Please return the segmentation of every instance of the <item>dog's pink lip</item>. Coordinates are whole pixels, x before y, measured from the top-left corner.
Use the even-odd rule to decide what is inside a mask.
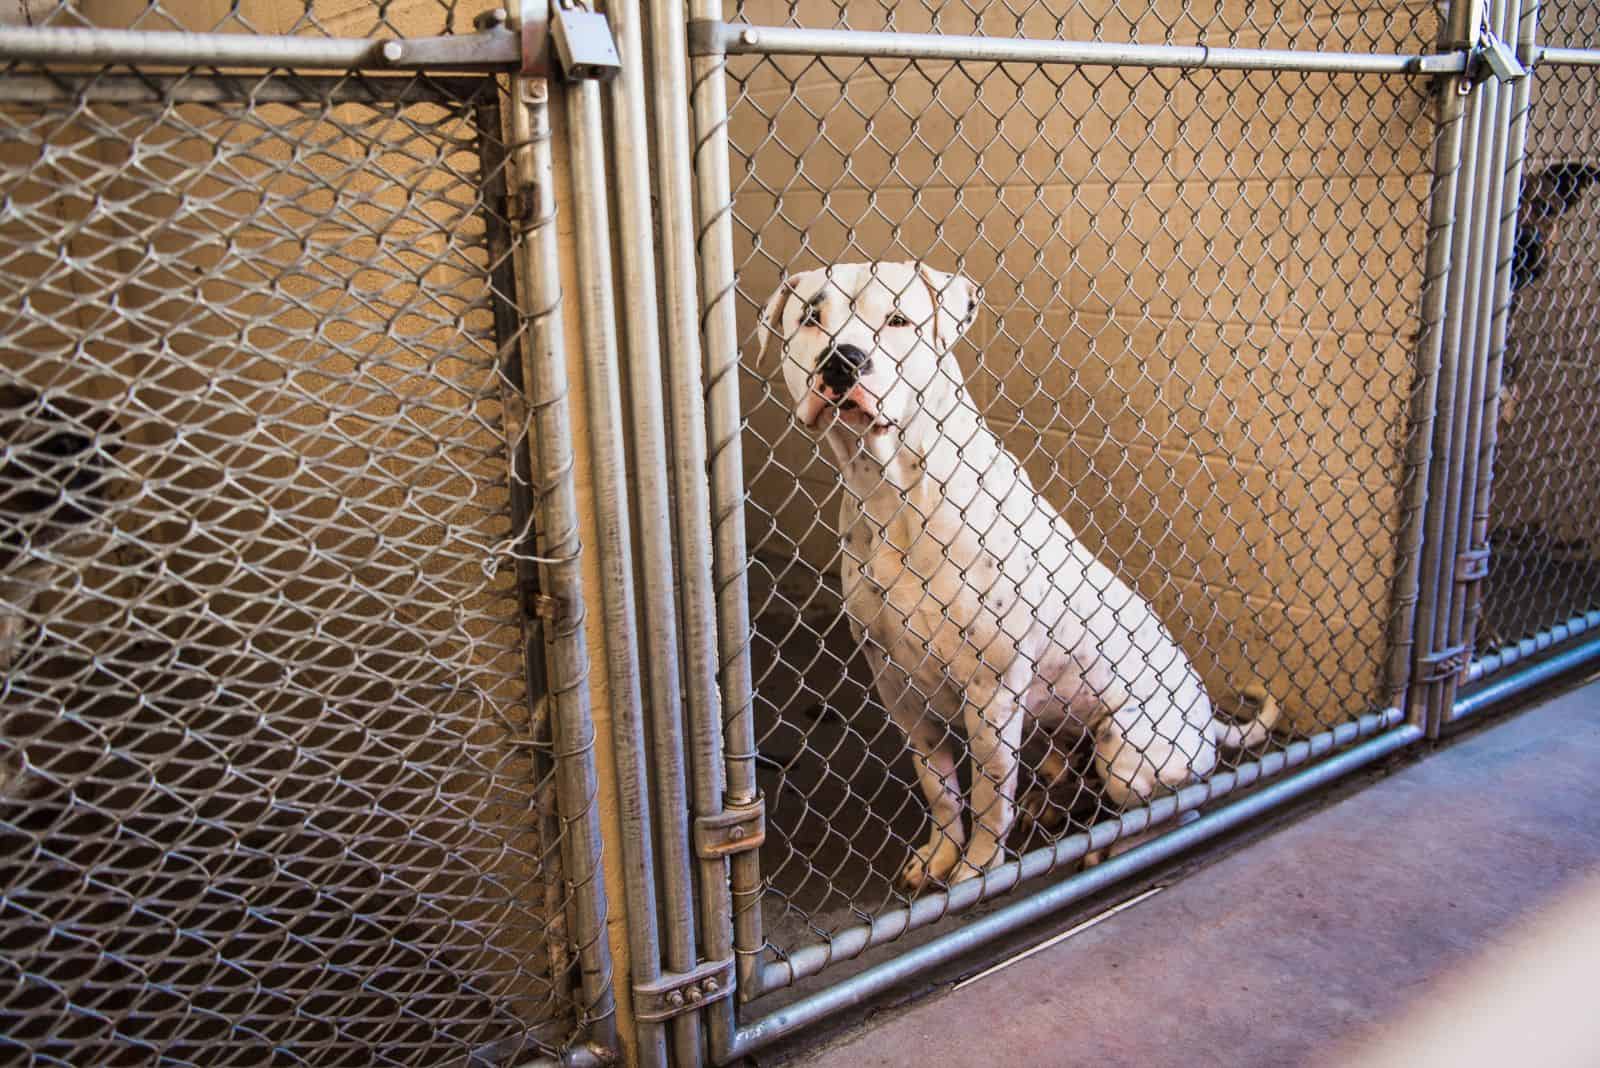
[[[798,408],[797,414],[804,425],[814,430],[821,422],[825,413],[830,413],[834,421],[843,423],[861,433],[882,433],[894,426],[893,421],[883,417],[878,409],[875,397],[860,385],[854,386],[842,397],[825,386],[819,379],[813,381],[811,391]]]

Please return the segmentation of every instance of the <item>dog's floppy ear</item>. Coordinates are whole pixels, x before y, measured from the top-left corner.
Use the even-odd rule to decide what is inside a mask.
[[[947,273],[918,262],[916,270],[929,289],[935,310],[933,329],[933,339],[937,348],[944,350],[965,333],[975,319],[981,302],[981,290],[964,275]]]
[[[777,335],[780,359],[783,340],[783,320],[789,299],[794,295],[793,279],[785,276],[765,305],[758,324],[757,366],[764,365],[769,335]]]

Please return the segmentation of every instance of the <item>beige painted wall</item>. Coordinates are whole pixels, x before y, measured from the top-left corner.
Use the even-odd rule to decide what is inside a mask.
[[[1071,70],[930,63],[735,59],[730,62],[740,300],[751,432],[745,450],[757,509],[750,519],[750,544],[768,561],[803,558],[786,580],[835,583],[835,477],[812,443],[789,423],[774,365],[755,366],[755,315],[782,274],[833,261],[922,258],[943,269],[959,268],[983,286],[986,305],[958,354],[985,415],[1083,537],[1155,602],[1221,694],[1259,672],[1306,730],[1365,709],[1378,696],[1397,523],[1397,458],[1410,375],[1431,128],[1428,98],[1412,81],[1333,76]],[[1229,3],[1196,27],[1186,5],[1157,6],[1132,29],[1160,41],[1165,16],[1176,40],[1337,48],[1425,49],[1435,33],[1431,6],[1409,4],[1387,13]],[[1130,28],[1110,6],[1033,5],[1021,28],[1034,34],[1125,39]],[[785,21],[782,7],[748,2],[742,11],[752,23]],[[939,15],[945,32],[967,32],[979,25],[958,6]],[[831,24],[838,9],[803,6],[805,25]],[[929,16],[899,9],[895,27],[916,31]],[[1016,32],[996,7],[981,20],[991,32]],[[850,5],[851,26],[873,28],[873,8]]]

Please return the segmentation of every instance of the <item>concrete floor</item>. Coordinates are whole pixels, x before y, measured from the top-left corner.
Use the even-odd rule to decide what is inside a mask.
[[[956,991],[946,987],[790,1062],[823,1068],[923,1065],[951,1068],[1050,1065],[1145,1068],[1152,1065],[1287,1066],[1319,1061],[1354,1038],[1380,1032],[1440,978],[1496,943],[1508,926],[1546,907],[1565,885],[1600,867],[1600,684],[1593,683],[1488,728],[1265,837],[1054,946]]]

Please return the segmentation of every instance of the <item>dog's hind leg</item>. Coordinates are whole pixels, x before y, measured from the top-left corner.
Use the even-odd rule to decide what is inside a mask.
[[[1217,759],[1215,746],[1205,733],[1184,720],[1167,717],[1160,723],[1143,705],[1127,704],[1100,724],[1095,737],[1094,765],[1102,781],[1106,797],[1119,812],[1145,804],[1160,794],[1179,788],[1212,772]],[[1161,832],[1151,829],[1117,841],[1108,849],[1086,855],[1085,867],[1128,851]]]

